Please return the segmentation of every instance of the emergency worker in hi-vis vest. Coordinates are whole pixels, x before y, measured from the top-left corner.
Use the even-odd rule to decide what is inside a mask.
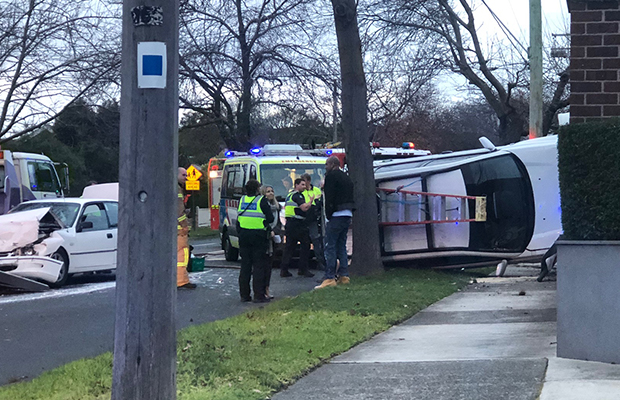
[[[271,266],[268,260],[268,254],[270,234],[268,227],[275,220],[268,201],[264,196],[259,195],[260,183],[254,179],[249,179],[245,186],[246,195],[242,196],[239,202],[237,217],[237,225],[239,241],[239,250],[241,258],[241,267],[239,277],[239,289],[242,302],[252,301],[250,286],[251,278],[254,295],[253,302],[258,303],[270,302],[270,298],[265,291],[268,284],[267,274],[270,270]]]
[[[306,189],[303,193],[305,202],[309,202],[311,196],[314,196],[311,207],[306,213],[306,219],[308,224],[310,240],[313,246],[318,270],[325,270],[326,263],[324,255],[324,240],[322,232],[323,223],[322,212],[322,192],[320,188],[312,184],[312,176],[306,173],[300,177],[306,182]]]

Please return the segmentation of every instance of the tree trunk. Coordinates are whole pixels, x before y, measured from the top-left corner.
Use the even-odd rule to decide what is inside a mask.
[[[500,122],[499,129],[499,135],[500,145],[504,145],[514,143],[520,141],[522,137],[527,135],[527,131],[525,127],[526,120],[515,111],[511,111],[501,116],[498,116]]]
[[[376,192],[367,124],[367,110],[366,83],[363,68],[355,0],[332,0],[339,52],[342,80],[342,121],[349,172],[353,182],[357,210],[353,220],[353,267],[351,271],[356,274],[365,275],[383,270],[380,253]]]

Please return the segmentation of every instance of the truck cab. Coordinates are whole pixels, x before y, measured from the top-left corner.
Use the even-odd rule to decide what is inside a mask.
[[[0,214],[3,214],[18,204],[24,201],[38,199],[64,197],[64,192],[54,163],[48,156],[30,153],[14,152],[6,150],[0,150]]]
[[[264,185],[270,185],[274,187],[276,198],[282,206],[289,191],[293,189],[293,182],[303,174],[307,173],[311,175],[313,184],[320,187],[325,173],[324,165],[326,160],[325,156],[311,156],[312,152],[304,151],[299,145],[267,145],[262,148],[253,148],[249,153],[227,152],[222,174],[222,180],[220,194],[220,220],[219,231],[227,261],[235,261],[238,257],[238,233],[236,229],[237,212],[240,200],[244,194],[244,187],[249,179],[256,179]],[[284,219],[283,212],[280,219]]]

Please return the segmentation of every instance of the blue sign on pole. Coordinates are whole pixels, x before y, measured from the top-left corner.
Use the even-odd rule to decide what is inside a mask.
[[[143,55],[143,75],[154,76],[163,76],[163,57],[158,55]]]
[[[144,89],[149,88],[157,88],[162,89],[166,87],[167,62],[166,51],[166,44],[163,42],[140,42],[138,45],[138,58],[137,62],[138,76],[138,88]]]

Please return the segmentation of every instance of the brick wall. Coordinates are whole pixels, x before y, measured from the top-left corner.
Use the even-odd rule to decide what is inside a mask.
[[[620,116],[620,1],[574,0],[567,0],[568,6],[571,18],[571,35],[570,80],[571,89],[570,102],[570,123],[576,123],[596,119]]]

